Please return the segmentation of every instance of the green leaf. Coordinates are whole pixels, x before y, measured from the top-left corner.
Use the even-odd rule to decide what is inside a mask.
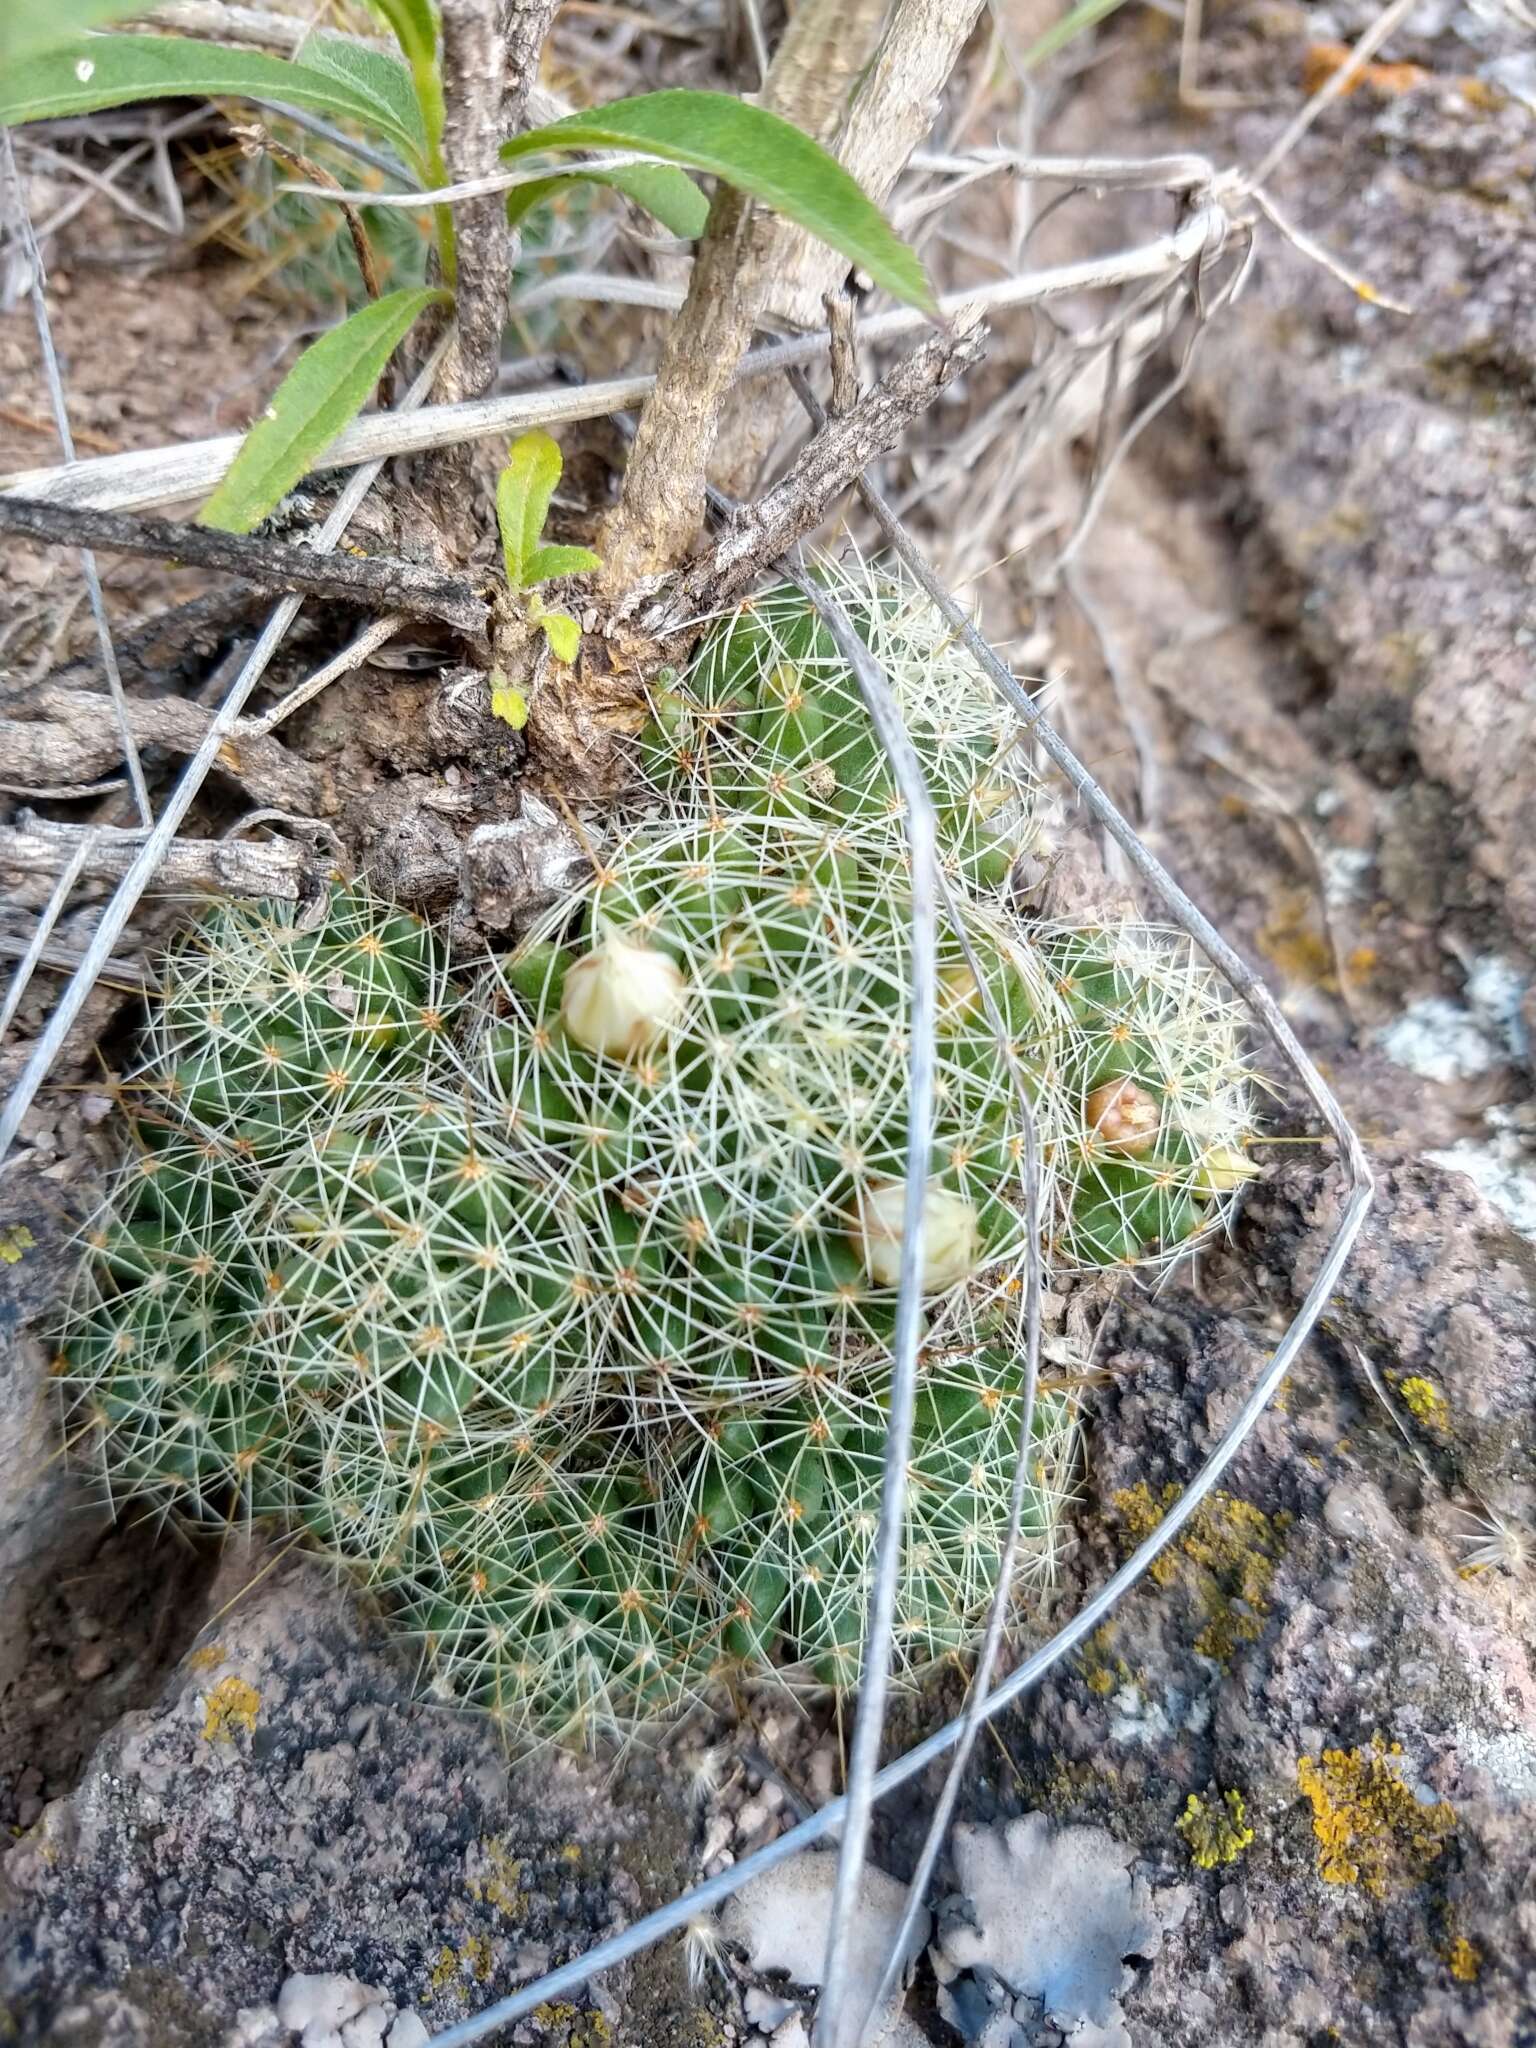
[[[1027,71],[1046,61],[1082,33],[1122,5],[1124,0],[1081,0],[1036,39],[1025,52],[1020,62],[1020,69]]]
[[[559,446],[548,433],[535,429],[521,435],[509,448],[508,463],[499,476],[497,488],[497,511],[509,587],[516,591],[525,587],[527,566],[536,553],[551,499],[562,472],[563,462]]]
[[[414,74],[419,64],[436,63],[438,28],[435,10],[430,0],[366,0],[372,11],[385,21],[394,34],[408,65]]]
[[[580,644],[581,634],[578,622],[570,615],[558,612],[545,612],[540,615],[539,622],[551,650],[560,661],[568,665],[575,662]]]
[[[402,138],[412,167],[432,176],[435,140],[411,75],[397,58],[342,37],[321,34],[309,37],[294,63],[334,81],[373,110],[369,118],[380,131]],[[440,101],[437,110],[437,136],[441,133],[442,117]]]
[[[419,168],[424,141],[408,76],[395,59],[323,38],[312,42],[304,62],[290,62],[255,51],[223,47],[179,37],[124,35],[77,38],[6,68],[0,79],[0,125],[82,114],[103,108],[163,97],[228,98],[292,104],[364,127],[394,143]],[[337,47],[349,47],[365,64],[329,56]]]
[[[564,185],[581,179],[620,191],[655,218],[674,235],[691,240],[702,234],[708,213],[708,200],[684,172],[669,165],[632,165],[614,170],[590,170],[579,165],[509,191],[507,203],[509,225],[516,227],[538,206]]]
[[[369,4],[391,27],[409,69],[423,125],[429,158],[438,158],[444,126],[445,112],[438,53],[439,31],[436,10],[431,0],[369,0]]]
[[[527,701],[519,690],[508,682],[503,672],[498,668],[491,672],[491,709],[494,716],[509,725],[514,731],[521,730],[527,722],[528,714]]]
[[[140,11],[137,0],[9,0],[0,14],[0,76],[21,60],[110,20]]]
[[[439,290],[417,288],[395,291],[357,311],[310,346],[287,374],[267,409],[246,436],[226,476],[199,515],[202,525],[245,533],[257,524],[304,474],[318,464],[337,435],[362,409],[399,341],[429,305],[447,303],[449,295]]]
[[[782,118],[730,95],[671,88],[576,114],[512,139],[502,147],[501,156],[509,163],[541,151],[572,148],[636,148],[718,177],[767,204],[816,235],[900,299],[934,312],[933,294],[916,256],[894,233],[854,179],[817,143]]]
[[[595,570],[601,566],[600,556],[584,546],[540,546],[523,564],[522,583],[524,588],[559,577]]]

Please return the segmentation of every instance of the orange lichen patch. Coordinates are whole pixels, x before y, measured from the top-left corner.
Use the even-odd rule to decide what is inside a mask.
[[[1324,1750],[1320,1759],[1303,1756],[1297,1764],[1297,1783],[1312,1807],[1319,1876],[1328,1884],[1357,1885],[1376,1899],[1423,1880],[1455,1831],[1455,1814],[1448,1802],[1422,1803],[1403,1780],[1396,1759],[1403,1754],[1399,1743],[1388,1744],[1377,1734],[1368,1748]]]
[[[1275,1569],[1284,1551],[1289,1515],[1268,1516],[1251,1504],[1217,1491],[1200,1507],[1185,1530],[1149,1567],[1149,1576],[1161,1587],[1183,1586],[1204,1617],[1193,1647],[1201,1654],[1225,1664],[1241,1644],[1257,1641],[1262,1631]],[[1114,1494],[1111,1504],[1124,1521],[1133,1544],[1138,1544],[1157,1528],[1181,1491],[1176,1485],[1165,1486],[1159,1499],[1144,1482]]]
[[[206,1697],[203,1738],[211,1742],[232,1742],[238,1733],[253,1734],[261,1698],[255,1688],[237,1676],[230,1675],[219,1682]]]
[[[1210,1870],[1233,1863],[1255,1839],[1254,1831],[1247,1821],[1245,1800],[1239,1791],[1230,1789],[1222,1793],[1220,1800],[1207,1803],[1194,1794],[1189,1794],[1184,1812],[1175,1823],[1176,1830],[1186,1842],[1193,1862],[1199,1869]]]
[[[1397,96],[1434,82],[1434,74],[1421,66],[1410,63],[1369,63],[1342,88],[1343,96],[1349,96],[1364,86],[1384,96]],[[1324,42],[1309,46],[1303,60],[1303,88],[1309,95],[1315,93],[1342,68],[1352,54],[1348,45],[1336,42]]]

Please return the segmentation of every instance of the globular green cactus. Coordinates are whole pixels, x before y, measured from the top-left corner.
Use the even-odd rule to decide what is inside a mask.
[[[1190,942],[1180,935],[1126,920],[1113,926],[1044,928],[1037,947],[1073,1026],[1062,1036],[1053,1080],[1081,1112],[1053,1161],[1057,1184],[1066,1194],[1050,1247],[1061,1265],[1093,1269],[1176,1253],[1222,1212],[1224,1198],[1257,1173],[1243,1148],[1251,1135],[1252,1077],[1243,1054],[1243,1018],[1236,1000],[1226,999]]]
[[[651,691],[651,720],[641,743],[647,770],[657,785],[708,811],[899,827],[903,802],[851,671],[807,596],[786,582],[735,606],[708,630],[684,677]],[[1044,845],[1045,808],[1023,728],[999,703],[985,676],[931,600],[897,564],[872,564],[852,555],[818,562],[815,573],[867,645],[889,684],[936,807],[940,858],[949,872],[977,892],[994,892],[1006,883],[1016,857]]]
[[[273,1157],[321,1120],[388,1096],[424,1072],[451,1020],[454,995],[445,977],[440,950],[421,919],[375,900],[354,886],[336,885],[322,903],[309,906],[229,904],[218,907],[166,954],[139,1089],[166,1101],[178,1117],[256,1157]]]
[[[608,855],[589,888],[492,974],[470,1076],[527,1145],[570,1161],[583,1188],[595,1269],[615,1304],[615,1340],[641,1404],[697,1411],[724,1400],[787,1394],[861,1359],[884,1360],[894,1323],[907,1137],[907,896],[901,872],[867,856],[856,834],[799,821],[743,817],[639,832]],[[936,1106],[925,1221],[924,1292],[937,1300],[1021,1253],[1022,1080],[1046,1073],[1068,1016],[1037,956],[980,907],[941,940]],[[1013,1067],[1000,1055],[966,943],[1012,1043]],[[1065,1134],[1070,1111],[1041,1090],[1036,1112]]]
[[[422,924],[348,886],[304,912],[216,908],[172,950],[130,1082],[132,1145],[85,1246],[79,1284],[57,1335],[68,1435],[109,1490],[206,1523],[273,1520],[375,1591],[419,1650],[437,1692],[492,1713],[513,1740],[637,1729],[724,1680],[853,1684],[863,1646],[889,1409],[907,1169],[911,898],[899,804],[850,686],[798,594],[773,591],[716,630],[658,728],[688,720],[686,744],[651,748],[669,802],[624,836],[513,953],[456,987]],[[897,1674],[969,1649],[984,1624],[1021,1451],[1028,1460],[1018,1584],[1047,1565],[1071,1456],[1071,1398],[1048,1386],[1025,1447],[1020,1363],[1026,1128],[1034,1125],[1045,1249],[1064,1268],[1167,1261],[1217,1219],[1248,1168],[1249,1091],[1237,1014],[1183,940],[1121,920],[1096,929],[1021,922],[1003,886],[1016,854],[1036,843],[1039,810],[1016,743],[909,590],[862,566],[839,589],[893,680],[933,787],[958,906],[939,929],[934,1122],[925,1176],[922,1343],[897,1611]]]
[[[889,1409],[889,1374],[882,1369],[859,1384],[822,1384],[788,1402],[734,1405],[709,1418],[702,1447],[695,1428],[661,1436],[653,1452],[654,1486],[670,1554],[705,1576],[723,1623],[716,1670],[759,1670],[771,1657],[839,1690],[857,1683],[871,1591]],[[925,1355],[915,1409],[895,1625],[893,1670],[900,1680],[974,1644],[997,1582],[1022,1428],[1023,1389],[1015,1352],[984,1344],[971,1349]],[[1036,1407],[1014,1585],[1047,1570],[1071,1454],[1071,1404],[1058,1392],[1046,1392]]]

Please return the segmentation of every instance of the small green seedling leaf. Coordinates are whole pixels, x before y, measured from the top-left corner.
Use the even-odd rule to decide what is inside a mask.
[[[578,180],[607,186],[624,194],[678,237],[691,241],[702,234],[708,215],[708,201],[693,180],[680,169],[666,164],[628,166],[612,170],[574,166],[512,189],[507,196],[508,224],[515,227],[562,187]]]
[[[10,0],[0,14],[0,74],[7,73],[11,66],[57,44],[72,39],[85,30],[138,11],[136,0]]]
[[[0,77],[0,125],[89,113],[104,108],[165,97],[226,98],[294,105],[364,127],[396,145],[419,170],[425,141],[409,77],[396,59],[328,38],[312,39],[303,61],[291,62],[257,52],[166,35],[79,36],[6,66]]]
[[[578,148],[636,149],[720,178],[759,199],[820,238],[899,298],[930,313],[936,310],[932,290],[915,254],[898,238],[852,176],[816,142],[781,117],[727,94],[672,88],[615,102],[519,135],[502,146],[501,156],[510,163],[540,152]]]
[[[249,532],[304,475],[318,464],[338,434],[361,411],[399,341],[429,305],[446,303],[448,295],[440,290],[417,288],[394,291],[357,311],[310,346],[289,371],[264,414],[245,437],[226,476],[203,509],[199,523],[232,532]]]
[[[528,716],[528,704],[521,691],[509,682],[499,667],[491,672],[491,714],[518,732],[525,726]]]
[[[539,622],[549,647],[559,661],[568,665],[575,662],[580,644],[581,635],[578,622],[568,614],[553,611],[540,613]]]
[[[508,583],[512,591],[526,588],[528,565],[535,555],[553,494],[562,473],[563,461],[558,443],[544,431],[535,428],[512,442],[507,463],[497,482],[497,510]]]
[[[555,578],[588,572],[601,567],[601,558],[590,549],[580,546],[539,546],[523,565],[523,587],[527,588]]]

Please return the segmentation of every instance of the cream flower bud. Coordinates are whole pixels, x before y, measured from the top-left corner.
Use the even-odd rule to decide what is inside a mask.
[[[943,1291],[967,1277],[976,1266],[978,1253],[977,1214],[969,1201],[959,1194],[930,1184],[925,1194],[923,1211],[924,1233],[921,1287],[925,1294]],[[900,1181],[873,1181],[863,1192],[851,1238],[872,1279],[881,1286],[897,1286],[900,1276],[906,1189]]]
[[[1132,1155],[1148,1151],[1156,1143],[1161,1123],[1161,1110],[1156,1098],[1129,1077],[1103,1084],[1088,1095],[1085,1105],[1086,1120],[1106,1147]]]
[[[566,972],[561,1005],[562,1020],[570,1036],[590,1050],[621,1057],[640,1052],[680,1020],[684,1004],[684,980],[674,961],[660,950],[637,946],[611,934]]]

